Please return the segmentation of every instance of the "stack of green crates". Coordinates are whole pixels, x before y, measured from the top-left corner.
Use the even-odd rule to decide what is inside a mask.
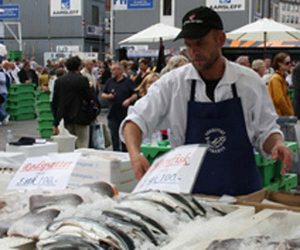
[[[281,162],[270,159],[267,159],[263,158],[263,156],[256,152],[255,154],[256,164],[259,170],[261,175],[264,188],[269,190],[272,191],[276,191],[281,190],[288,191],[298,186],[298,178],[297,174],[291,173],[289,173],[283,176],[281,176]],[[298,156],[298,144],[295,142],[285,142],[285,145],[293,152],[294,156],[294,157]]]
[[[23,58],[23,54],[22,51],[17,51],[12,50],[8,51],[8,59],[13,60],[11,61],[21,60]]]
[[[35,104],[34,95],[34,88],[33,84],[14,84],[10,87],[8,95],[8,99],[6,107],[7,112],[10,114],[10,119],[15,121],[28,120],[34,119],[35,117],[34,102]]]
[[[38,122],[38,129],[42,138],[50,138],[53,134],[53,129],[52,131],[53,123],[53,117],[50,104],[50,97],[48,92],[40,91],[36,91],[36,107]]]

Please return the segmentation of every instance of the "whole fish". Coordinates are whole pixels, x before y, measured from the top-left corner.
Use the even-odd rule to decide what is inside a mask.
[[[28,238],[37,239],[39,236],[47,227],[60,212],[58,210],[52,209],[48,209],[50,210],[46,210],[39,213],[34,213],[30,212],[26,214],[14,222],[10,227],[7,233],[8,236],[22,236]]]
[[[87,241],[103,243],[108,244],[117,249],[121,249],[128,250],[132,249],[128,244],[116,231],[109,227],[104,224],[102,224],[98,221],[87,218],[77,217],[71,217],[73,218],[68,218],[54,222],[48,226],[47,230],[43,232],[40,236],[40,240],[45,240],[50,239],[55,236],[62,235],[67,235],[65,234],[81,237],[87,240]]]
[[[98,193],[104,196],[113,197],[118,195],[119,193],[116,187],[111,184],[110,184],[106,182],[97,182],[93,183],[85,184],[83,186],[90,188],[92,192]]]
[[[125,199],[139,199],[139,198],[143,199],[147,199],[159,202],[167,205],[170,207],[174,208],[175,211],[186,213],[191,220],[195,217],[195,212],[191,206],[190,205],[186,205],[186,203],[179,199],[177,199],[173,196],[172,196],[165,192],[155,191],[147,191],[145,192],[134,193],[126,196]]]
[[[42,195],[32,195],[29,199],[29,208],[31,212],[37,211],[37,210],[48,207],[53,206],[72,206],[76,207],[83,202],[83,200],[79,195],[70,193],[68,194],[54,195],[50,196]]]
[[[148,216],[137,211],[131,208],[125,207],[115,207],[115,209],[130,213],[128,214],[132,214],[135,215],[148,224],[153,226],[154,227],[161,233],[166,235],[168,234],[165,228],[160,224],[159,223]]]
[[[143,222],[137,221],[121,213],[119,213],[115,211],[104,211],[101,213],[105,216],[110,217],[116,220],[131,224],[132,225],[139,228],[149,239],[155,246],[158,246],[158,243],[155,237],[151,231]]]

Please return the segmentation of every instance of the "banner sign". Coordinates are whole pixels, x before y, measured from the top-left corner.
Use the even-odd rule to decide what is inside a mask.
[[[113,10],[138,10],[153,9],[154,7],[154,1],[152,0],[113,0]]]
[[[0,20],[19,20],[20,18],[20,6],[17,4],[1,4],[0,7]]]
[[[199,171],[207,149],[207,146],[193,145],[186,145],[178,147],[162,156],[154,161],[154,162],[143,177],[139,182],[133,192],[139,192],[149,190],[156,190],[172,192],[177,193],[190,193],[193,187]]]
[[[128,6],[127,4],[128,9],[140,9],[138,10],[145,9],[152,9],[153,7],[153,0],[127,0],[128,2]]]
[[[245,9],[245,0],[206,0],[206,6],[215,10],[216,11],[244,11]]]
[[[7,190],[28,190],[41,189],[45,190],[62,189],[66,188],[67,185],[72,172],[80,156],[80,153],[68,153],[64,154],[52,154],[48,156],[36,157],[27,158],[18,170],[12,179],[8,186]]]
[[[81,16],[82,11],[81,8],[81,0],[50,0],[50,16],[54,17],[58,17],[63,16],[63,17],[70,16]]]

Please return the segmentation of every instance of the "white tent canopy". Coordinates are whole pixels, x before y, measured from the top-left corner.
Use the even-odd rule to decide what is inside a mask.
[[[130,43],[145,43],[158,42],[161,38],[164,40],[170,40],[175,39],[181,30],[181,29],[168,25],[161,23],[157,23],[125,39],[119,42],[119,44]]]
[[[260,41],[265,43],[269,41],[285,41],[300,40],[300,31],[294,28],[275,21],[267,18],[263,18],[258,20],[254,22],[243,26],[239,28],[227,33],[227,38],[234,40],[247,40]]]

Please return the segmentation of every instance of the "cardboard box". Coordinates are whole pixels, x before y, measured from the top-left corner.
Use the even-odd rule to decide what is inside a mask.
[[[105,181],[111,183],[115,185],[119,191],[126,192],[131,192],[137,183],[131,165],[128,153],[115,152],[111,151],[96,150],[92,149],[79,149],[74,152],[79,152],[82,154],[79,160],[74,169],[69,182],[69,187],[77,187],[83,184],[99,181]]]
[[[263,189],[257,192],[248,195],[237,197],[237,202],[235,203],[239,205],[254,206],[256,211],[257,212],[258,212],[264,209],[286,210],[297,211],[295,212],[300,212],[300,194],[298,193],[285,192],[281,191],[277,192],[268,191]]]

